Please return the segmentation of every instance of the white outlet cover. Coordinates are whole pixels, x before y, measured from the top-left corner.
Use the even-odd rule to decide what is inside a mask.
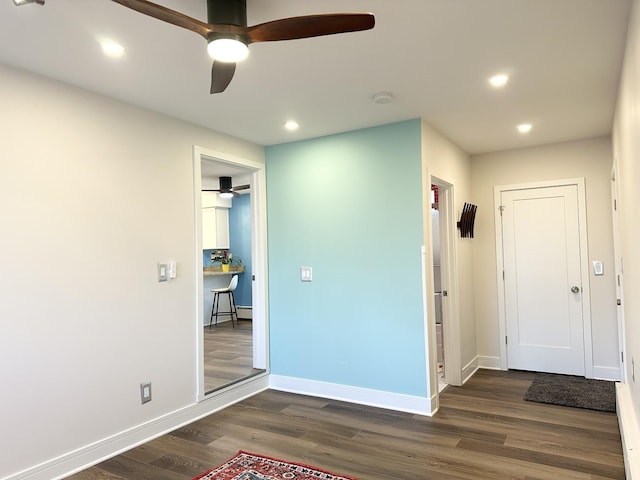
[[[312,267],[308,266],[301,266],[300,269],[300,280],[303,282],[312,282]]]

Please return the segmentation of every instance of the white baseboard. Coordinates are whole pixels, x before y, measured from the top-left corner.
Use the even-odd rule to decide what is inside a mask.
[[[607,367],[593,366],[593,378],[598,379],[614,381],[620,381],[621,377],[620,373],[620,369],[615,367]]]
[[[488,356],[477,356],[478,363],[478,367],[480,368],[494,370],[502,370],[501,361],[500,357]]]
[[[432,416],[436,407],[433,398],[421,397],[364,388],[343,385],[311,380],[275,375],[271,374],[269,386],[271,389],[317,397],[326,398],[399,411],[428,416]]]
[[[198,403],[193,404],[150,421],[78,449],[7,477],[1,480],[59,480],[151,440],[187,424],[218,411],[267,389],[269,381],[268,376],[264,375],[250,380]]]
[[[477,371],[479,367],[478,362],[478,357],[476,357],[463,368],[462,373],[462,384],[464,385],[473,375]]]
[[[619,382],[616,386],[616,394],[617,414],[620,428],[624,458],[626,477],[627,480],[640,480],[640,427],[638,423],[634,408],[629,385]]]

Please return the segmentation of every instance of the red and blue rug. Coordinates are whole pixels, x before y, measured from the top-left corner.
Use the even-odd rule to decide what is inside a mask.
[[[273,458],[245,452],[240,450],[235,456],[223,464],[196,477],[192,480],[357,480],[352,477],[339,475],[311,466],[293,462],[288,462]]]

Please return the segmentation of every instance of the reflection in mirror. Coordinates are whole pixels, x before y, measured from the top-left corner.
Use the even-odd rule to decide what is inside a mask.
[[[204,343],[203,364],[205,395],[264,371],[253,367],[252,273],[252,252],[251,171],[229,163],[206,160],[201,160],[202,197],[203,311],[202,326],[204,330]]]

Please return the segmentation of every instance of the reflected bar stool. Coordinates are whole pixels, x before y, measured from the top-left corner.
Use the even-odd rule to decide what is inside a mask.
[[[233,275],[228,286],[223,288],[214,289],[210,290],[213,294],[213,300],[211,316],[209,327],[211,328],[215,317],[215,323],[217,326],[218,316],[230,314],[231,318],[232,327],[235,328],[234,321],[234,314],[237,323],[239,324],[235,302],[234,295],[233,293],[237,286],[238,282],[238,275]],[[220,296],[224,294],[228,295],[230,311],[219,311],[220,305],[219,306]]]

